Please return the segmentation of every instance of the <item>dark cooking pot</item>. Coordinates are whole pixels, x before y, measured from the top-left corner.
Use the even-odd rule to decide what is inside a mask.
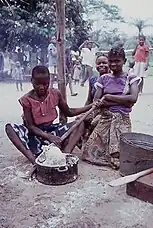
[[[43,166],[43,164],[40,164],[36,158],[36,164],[37,172],[36,179],[40,182],[47,185],[62,185],[67,184],[73,182],[77,179],[78,175],[78,165],[79,159],[77,156],[69,154],[67,154],[66,157],[66,166],[52,167]]]

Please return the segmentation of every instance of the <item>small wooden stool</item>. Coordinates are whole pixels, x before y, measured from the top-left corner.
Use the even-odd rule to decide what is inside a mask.
[[[153,204],[153,173],[150,174],[140,178],[134,182],[127,184],[126,189],[126,193],[131,196],[135,197],[143,201],[148,202]]]

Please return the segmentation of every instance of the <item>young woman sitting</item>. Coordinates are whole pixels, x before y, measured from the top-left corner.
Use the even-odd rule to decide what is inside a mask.
[[[23,118],[24,124],[19,125],[15,124],[6,124],[6,132],[9,138],[19,151],[23,153],[29,160],[30,162],[35,163],[35,157],[39,155],[42,151],[42,145],[46,145],[50,143],[55,143],[58,147],[62,148],[63,152],[71,153],[77,143],[82,135],[84,131],[84,125],[83,123],[72,133],[68,139],[67,144],[61,144],[61,140],[60,137],[75,123],[62,124],[60,123],[56,124],[52,124],[57,117],[57,113],[56,108],[57,106],[65,116],[70,117],[76,116],[89,110],[93,106],[91,104],[82,108],[70,108],[67,104],[63,99],[61,94],[59,90],[49,88],[50,82],[49,70],[44,66],[36,66],[32,72],[32,76],[31,80],[33,87],[33,89],[23,96],[19,101],[22,106],[23,110]]]

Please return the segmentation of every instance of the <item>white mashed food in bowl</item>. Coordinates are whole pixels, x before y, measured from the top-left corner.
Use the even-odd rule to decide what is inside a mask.
[[[48,167],[53,167],[66,166],[66,154],[62,153],[60,149],[56,146],[53,144],[48,145],[50,146],[44,146],[42,147],[43,151],[38,157],[36,160],[36,164],[37,162],[40,166],[41,165]]]

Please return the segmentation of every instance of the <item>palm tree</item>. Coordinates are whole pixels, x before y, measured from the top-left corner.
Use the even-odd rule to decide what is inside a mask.
[[[138,33],[139,37],[141,35],[143,35],[143,29],[148,27],[152,27],[153,25],[153,24],[148,24],[149,19],[144,20],[139,18],[136,18],[131,21],[133,22],[130,22],[130,26],[131,25],[137,28],[138,29]]]

